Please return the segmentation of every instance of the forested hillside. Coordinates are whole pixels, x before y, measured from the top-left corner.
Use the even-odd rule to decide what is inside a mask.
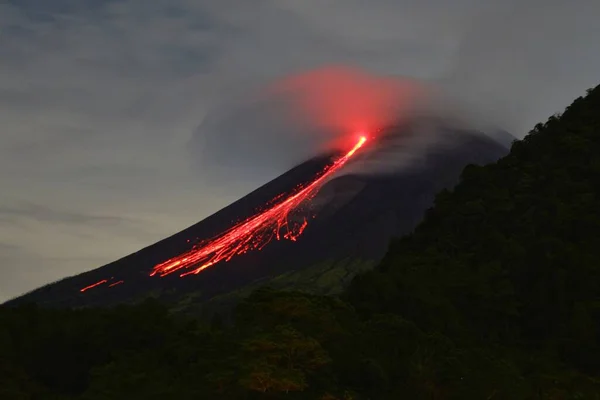
[[[0,309],[0,399],[331,399],[600,399],[600,93],[600,85],[569,106],[564,113],[538,125],[524,140],[515,142],[509,155],[492,165],[466,167],[455,190],[440,192],[432,209],[413,234],[391,242],[387,256],[375,270],[357,276],[340,298],[259,289],[237,307],[234,326],[224,326],[216,317],[210,324],[172,314],[153,300],[140,305],[109,309],[45,310],[30,306]]]

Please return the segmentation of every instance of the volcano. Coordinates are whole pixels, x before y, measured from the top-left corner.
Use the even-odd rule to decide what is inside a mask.
[[[50,284],[10,301],[6,305],[30,303],[53,307],[84,307],[134,303],[152,296],[163,300],[179,311],[191,312],[227,306],[254,288],[267,284],[282,289],[296,289],[325,294],[337,293],[359,272],[373,266],[383,257],[392,238],[409,233],[419,223],[441,189],[454,187],[465,165],[493,162],[507,153],[513,136],[503,133],[486,134],[450,127],[431,121],[417,121],[379,131],[372,147],[365,135],[345,153],[324,154],[308,160],[202,221],[172,236],[105,266]],[[426,124],[427,134],[422,133]]]

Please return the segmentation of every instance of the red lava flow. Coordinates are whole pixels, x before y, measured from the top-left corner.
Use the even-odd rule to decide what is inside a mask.
[[[105,279],[100,281],[85,287],[81,289],[80,288],[80,292],[84,292],[88,290],[96,287],[100,285],[104,284],[108,282],[109,281]]]
[[[154,266],[150,275],[163,277],[180,270],[180,277],[192,274],[197,274],[213,265],[222,261],[228,261],[235,256],[255,250],[261,250],[274,239],[279,240],[284,239],[295,241],[301,236],[308,224],[307,218],[303,218],[301,222],[288,221],[289,214],[295,210],[304,202],[313,198],[317,193],[323,183],[346,164],[349,159],[362,147],[367,140],[366,136],[362,135],[352,149],[322,170],[320,174],[308,185],[299,187],[283,201],[283,193],[277,196],[266,204],[267,208],[248,218],[236,224],[221,234],[195,245],[191,250]],[[109,282],[105,279],[80,289],[80,293]],[[124,282],[118,281],[108,285],[113,287]]]
[[[82,293],[88,290],[110,282],[110,281],[114,280],[114,276],[109,279],[104,279],[81,289],[80,290]],[[124,283],[124,280],[118,280],[120,281],[113,282],[108,285],[108,287],[113,287],[120,284]]]
[[[343,166],[366,141],[366,136],[360,136],[358,141],[351,150],[331,164],[326,167],[316,179],[306,186],[300,188],[284,200],[233,226],[218,236],[200,243],[189,251],[155,266],[150,275],[153,276],[157,275],[162,277],[177,271],[188,270],[180,273],[180,277],[198,273],[221,261],[228,261],[235,256],[254,250],[260,250],[274,239],[280,240],[285,239],[296,241],[306,228],[308,222],[305,217],[301,223],[295,223],[288,220],[289,214],[305,201],[314,197],[323,183]]]

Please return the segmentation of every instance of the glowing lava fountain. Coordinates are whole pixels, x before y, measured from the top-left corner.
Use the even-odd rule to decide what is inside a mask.
[[[221,261],[228,261],[235,256],[254,250],[260,250],[274,239],[286,239],[294,241],[302,234],[308,223],[305,217],[301,222],[289,221],[288,217],[292,211],[296,210],[302,203],[313,198],[326,180],[345,165],[355,152],[363,146],[367,139],[362,135],[352,149],[331,164],[324,168],[315,180],[305,186],[300,186],[285,199],[236,224],[224,232],[211,239],[201,242],[189,251],[157,265],[152,269],[151,276],[157,275],[162,277],[178,271],[187,270],[180,273],[181,277],[191,274],[197,274],[209,267]],[[281,194],[273,200],[281,199]]]

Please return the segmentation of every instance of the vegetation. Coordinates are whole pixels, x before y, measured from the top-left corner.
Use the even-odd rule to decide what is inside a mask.
[[[0,398],[5,399],[259,399],[600,399],[600,210],[600,86],[575,101],[561,116],[553,116],[544,124],[539,124],[524,140],[515,142],[509,155],[492,165],[466,167],[456,189],[439,193],[434,206],[413,234],[393,241],[384,260],[374,270],[358,275],[339,298],[261,288],[237,305],[233,326],[225,326],[217,317],[209,324],[169,312],[155,301],[112,309],[46,310],[32,306],[0,309]]]

